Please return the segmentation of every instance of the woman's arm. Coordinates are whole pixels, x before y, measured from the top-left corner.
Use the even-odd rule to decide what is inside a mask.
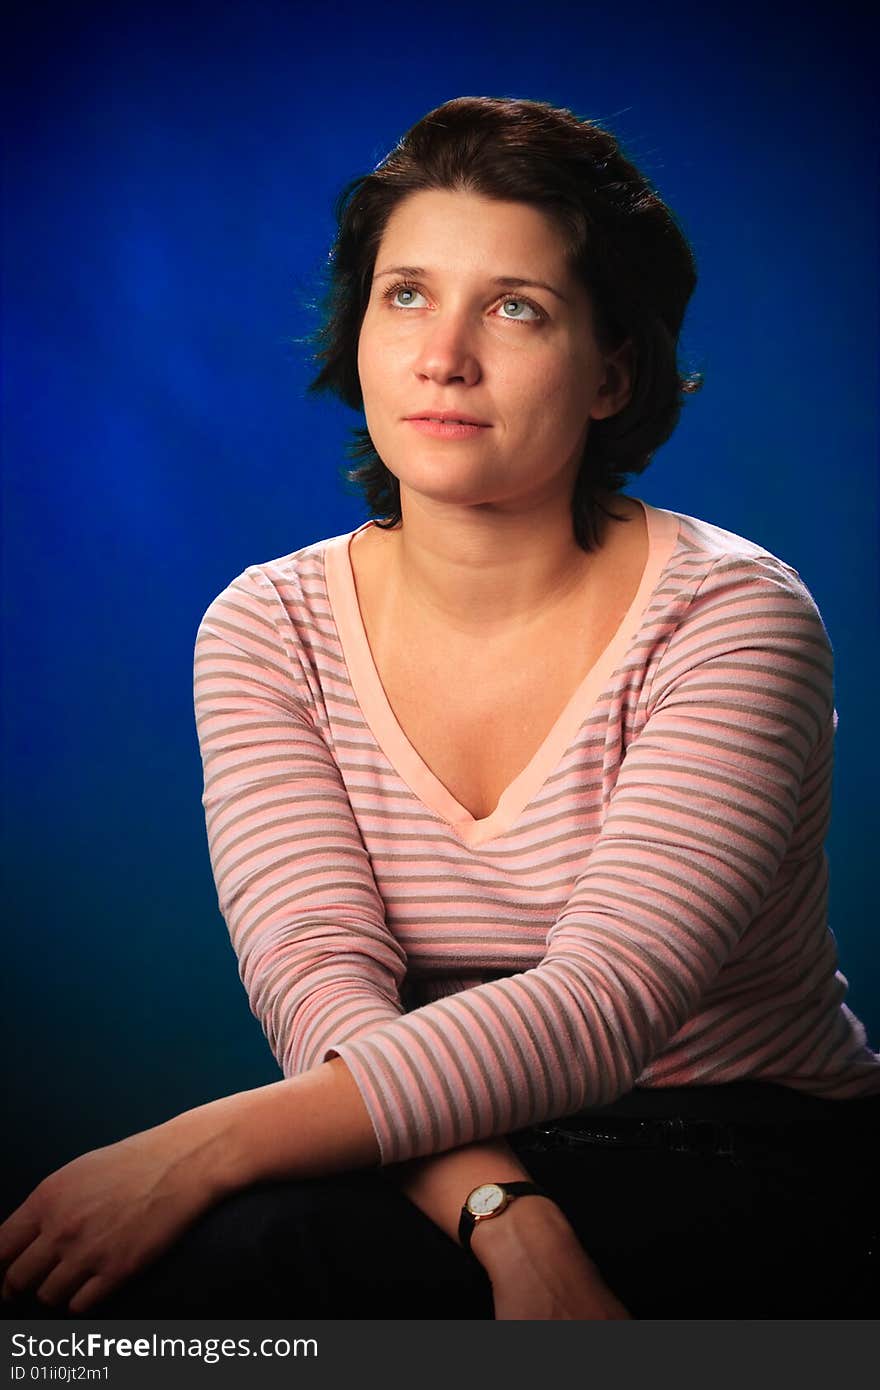
[[[457,1244],[459,1219],[465,1199],[472,1190],[483,1183],[527,1180],[531,1176],[504,1138],[499,1138],[461,1147],[443,1154],[391,1166],[383,1170],[387,1178],[411,1201]],[[472,1235],[471,1250],[480,1259],[483,1248],[482,1236],[489,1235],[489,1226],[501,1226],[501,1217],[491,1221],[477,1223]],[[504,1220],[511,1216],[518,1203],[513,1203],[504,1214]],[[541,1205],[545,1205],[549,1199],[540,1199]]]
[[[199,1214],[229,1193],[258,1182],[309,1177],[377,1165],[379,1149],[370,1118],[344,1061],[334,1059],[303,1075],[210,1102],[143,1133],[78,1158],[46,1179],[0,1228],[0,1264],[5,1270],[3,1297],[31,1289],[48,1305],[67,1303],[72,1313],[82,1314],[165,1249]],[[533,1197],[477,1228],[471,1241],[474,1254],[484,1264],[505,1317],[626,1317],[585,1256],[561,1211],[548,1199]],[[467,1192],[481,1181],[513,1179],[528,1175],[501,1140],[411,1164],[401,1180],[408,1195],[450,1235],[457,1234],[458,1211]]]
[[[545,1319],[620,1320],[630,1315],[602,1279],[560,1207],[549,1198],[532,1195],[526,1201],[516,1200],[498,1218],[478,1223],[471,1234],[470,1251],[483,1266],[492,1284],[496,1320],[541,1320]],[[531,1176],[504,1138],[474,1143],[443,1154],[394,1165],[382,1171],[428,1217],[458,1243],[458,1223],[464,1199],[473,1188],[487,1181],[518,1181]]]
[[[297,572],[281,566],[246,571],[212,602],[199,625],[194,654],[194,707],[204,774],[203,800],[210,859],[219,902],[253,1013],[259,1020],[282,1073],[291,1078],[323,1062],[330,1047],[404,1013],[399,991],[407,970],[406,952],[385,923],[385,910],[339,767],[324,733],[306,637],[309,610],[298,596]]]
[[[224,1154],[234,1159],[229,1178],[236,1186],[287,1176],[301,1177],[378,1163],[378,1144],[360,1093],[343,1061],[335,1058],[292,1082],[282,1082],[215,1103],[205,1117],[219,1161]],[[470,1247],[491,1280],[498,1319],[623,1319],[629,1316],[589,1258],[561,1209],[548,1197],[517,1198],[500,1217],[476,1224]],[[499,1137],[384,1170],[428,1217],[458,1243],[458,1225],[462,1204],[472,1188],[486,1181],[514,1181],[531,1176],[504,1139]]]

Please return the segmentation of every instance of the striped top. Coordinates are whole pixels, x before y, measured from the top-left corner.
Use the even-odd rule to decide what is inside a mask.
[[[848,1007],[827,917],[828,864],[823,844],[829,824],[835,727],[832,651],[817,605],[795,570],[756,544],[704,521],[644,504],[650,545],[640,588],[616,633],[532,759],[487,818],[474,819],[426,766],[396,721],[374,665],[357,601],[348,545],[362,527],[246,570],[211,603],[198,629],[195,660],[196,719],[205,773],[204,808],[217,893],[251,1004],[286,1077],[339,1055],[350,1070],[374,1125],[383,1165],[438,1152],[611,1101],[629,1089],[761,1079],[832,1099],[880,1093],[880,1062]]]

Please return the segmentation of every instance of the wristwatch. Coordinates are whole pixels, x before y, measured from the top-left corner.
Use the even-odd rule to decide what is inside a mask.
[[[465,1250],[470,1251],[470,1243],[473,1230],[477,1223],[500,1215],[515,1198],[528,1195],[536,1195],[547,1196],[548,1194],[531,1181],[515,1181],[503,1183],[485,1183],[473,1189],[468,1196],[462,1208],[458,1231],[460,1243]]]

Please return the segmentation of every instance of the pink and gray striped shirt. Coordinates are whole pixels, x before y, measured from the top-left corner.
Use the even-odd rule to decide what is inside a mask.
[[[427,767],[396,721],[375,668],[358,605],[348,546],[361,527],[244,571],[211,603],[199,627],[195,659],[196,718],[205,774],[204,808],[217,893],[248,995],[285,1077],[339,1055],[350,1069],[374,1125],[383,1165],[442,1151],[610,1101],[630,1089],[762,1079],[833,1099],[880,1093],[880,1061],[849,1008],[827,917],[828,868],[824,842],[829,823],[835,727],[832,650],[817,605],[795,570],[756,544],[704,521],[644,503],[650,548],[639,590],[618,629],[534,756],[486,818],[475,819]]]

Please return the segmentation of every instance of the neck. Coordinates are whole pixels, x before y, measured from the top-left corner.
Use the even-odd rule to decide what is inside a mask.
[[[569,502],[562,506],[556,501],[521,512],[488,506],[464,507],[439,504],[401,489],[402,523],[385,537],[389,552],[387,582],[408,605],[417,607],[421,621],[441,625],[444,632],[454,631],[465,637],[485,639],[515,632],[546,616],[584,583],[599,552],[583,552],[574,537]],[[628,513],[626,499],[614,498],[613,510]],[[604,544],[608,524],[603,516],[599,545]]]

